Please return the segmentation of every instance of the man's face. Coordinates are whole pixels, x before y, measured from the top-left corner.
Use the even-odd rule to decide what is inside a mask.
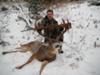
[[[53,19],[53,13],[51,12],[47,12],[47,16],[49,20]]]

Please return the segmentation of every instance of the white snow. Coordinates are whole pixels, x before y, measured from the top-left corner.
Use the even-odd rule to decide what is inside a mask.
[[[64,34],[64,41],[63,46],[64,54],[58,55],[56,60],[46,66],[42,74],[43,75],[100,75],[100,62],[99,58],[100,54],[100,47],[95,48],[94,45],[95,41],[99,46],[100,44],[100,23],[100,19],[99,15],[100,11],[100,6],[89,6],[89,3],[85,2],[83,3],[71,3],[65,4],[61,7],[56,8],[54,9],[55,15],[56,20],[59,22],[59,25],[62,21],[62,17],[67,23],[67,18],[72,24],[72,28]],[[24,17],[27,21],[29,23],[29,19],[30,19],[28,12],[29,13],[27,6],[26,8],[26,3],[6,4],[5,2],[5,5],[10,9],[4,12],[2,11],[0,11],[0,31],[1,30],[3,31],[0,36],[3,40],[9,42],[10,44],[10,45],[3,47],[4,46],[0,46],[0,53],[4,52],[2,51],[14,50],[15,47],[19,46],[19,44],[21,44],[29,42],[33,40],[38,40],[42,41],[43,39],[42,37],[37,34],[37,32],[29,31],[25,32],[21,32],[25,27],[26,23],[22,20],[20,20],[19,21],[18,16]],[[18,65],[23,64],[26,60],[27,62],[28,58],[32,55],[29,53],[12,53],[14,54],[10,54],[3,56],[4,55],[0,54],[0,75],[38,75],[41,63],[37,61],[36,60],[26,66],[22,69],[21,70],[17,70],[14,68]],[[16,10],[11,6],[15,5],[20,10]],[[5,29],[1,29],[3,26],[6,26]],[[34,27],[34,20],[33,21],[33,25],[29,24]],[[5,32],[8,28],[9,32]],[[0,9],[2,6],[3,5],[0,5]],[[43,13],[40,14],[44,14],[45,10]],[[97,24],[97,28],[96,26]]]

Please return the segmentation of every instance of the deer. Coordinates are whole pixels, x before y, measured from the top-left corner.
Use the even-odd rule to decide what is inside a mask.
[[[36,59],[41,62],[42,62],[41,67],[39,73],[39,75],[41,75],[43,71],[46,66],[46,65],[55,60],[56,60],[57,54],[60,53],[61,44],[59,40],[59,39],[66,31],[67,30],[71,28],[71,23],[65,23],[64,19],[63,22],[64,23],[60,25],[63,25],[59,27],[63,27],[64,25],[65,29],[57,38],[58,39],[53,39],[45,36],[41,34],[43,36],[48,39],[48,42],[46,43],[38,41],[34,41],[21,45],[19,46],[21,47],[14,48],[18,50],[14,51],[6,51],[1,53],[4,55],[10,53],[21,52],[25,52],[30,51],[32,54],[30,58],[23,64],[15,67],[17,68],[15,69],[21,69],[26,65],[30,63],[35,59]],[[48,26],[47,28],[49,28]]]
[[[35,59],[39,60],[38,61],[42,62],[41,68],[40,69],[40,73],[39,71],[40,75],[41,75],[42,72],[45,66],[49,63],[55,60],[56,58],[56,54],[59,53],[60,48],[61,44],[59,43],[54,43],[50,40],[51,41],[47,43],[49,44],[43,44],[45,43],[41,42],[34,41],[27,44],[21,45],[21,47],[15,48],[19,50],[15,51],[8,51],[1,53],[4,55],[8,53],[22,52],[26,52],[29,51],[33,54],[31,56],[27,61],[26,63],[25,61],[25,63],[21,65],[16,67],[16,69],[20,69],[24,67],[26,65],[30,63]],[[32,50],[32,48],[35,49],[39,49],[36,51]]]

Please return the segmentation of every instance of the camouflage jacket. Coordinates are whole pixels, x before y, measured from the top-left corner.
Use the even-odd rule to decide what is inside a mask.
[[[56,39],[56,37],[60,34],[63,29],[55,29],[51,31],[49,31],[46,29],[44,29],[44,35],[51,38]],[[58,23],[54,18],[51,20],[48,19],[46,15],[41,21],[40,24],[41,25],[45,26],[49,25],[53,26],[51,25],[58,25]],[[41,30],[40,31],[41,33]]]

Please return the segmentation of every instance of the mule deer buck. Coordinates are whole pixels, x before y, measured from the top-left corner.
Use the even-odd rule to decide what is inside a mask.
[[[63,24],[61,24],[62,26],[60,27],[66,26],[66,29],[62,32],[63,33],[61,34],[56,38],[58,39],[53,39],[43,36],[46,38],[48,38],[49,42],[48,40],[48,43],[46,43],[38,41],[29,42],[29,43],[22,45],[19,47],[15,49],[19,49],[15,51],[6,51],[2,53],[3,55],[8,53],[21,52],[25,52],[30,51],[32,54],[30,58],[29,57],[28,61],[21,65],[16,67],[16,69],[20,69],[24,67],[26,65],[32,62],[32,60],[36,59],[42,62],[41,68],[40,69],[40,73],[39,71],[40,75],[41,75],[42,72],[46,65],[51,62],[55,60],[56,58],[57,53],[61,52],[60,51],[61,44],[59,40],[59,38],[62,36],[60,35],[64,34],[65,31],[71,28],[71,24],[69,23],[65,23],[63,19]],[[70,27],[68,27],[69,24]]]
[[[3,52],[2,54],[12,53],[17,52],[25,52],[29,51],[33,54],[32,55],[28,60],[27,62],[22,65],[16,67],[16,69],[20,69],[24,67],[26,65],[32,62],[32,60],[36,59],[42,62],[42,65],[40,71],[40,75],[41,75],[41,73],[46,65],[51,62],[55,60],[56,59],[56,55],[57,53],[60,49],[60,43],[53,43],[52,44],[51,39],[49,43],[45,45],[44,43],[35,41],[33,42],[31,42],[27,44],[21,45],[21,47],[15,49],[19,49],[17,51],[13,51]],[[37,50],[32,50],[34,49],[39,49]]]

